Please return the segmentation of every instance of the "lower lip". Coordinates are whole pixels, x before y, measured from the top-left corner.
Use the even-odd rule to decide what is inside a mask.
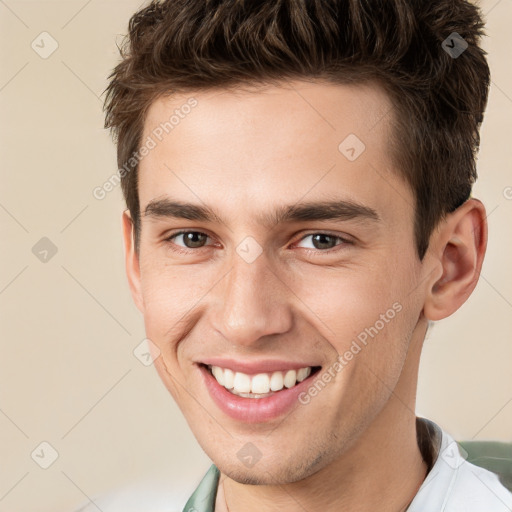
[[[289,411],[298,401],[298,396],[310,386],[312,379],[316,376],[318,372],[312,374],[304,380],[291,388],[286,388],[266,398],[247,398],[236,395],[228,391],[225,387],[220,385],[207,368],[202,365],[198,365],[203,376],[204,382],[213,400],[222,411],[229,416],[237,420],[248,423],[256,423],[269,421],[282,415]]]

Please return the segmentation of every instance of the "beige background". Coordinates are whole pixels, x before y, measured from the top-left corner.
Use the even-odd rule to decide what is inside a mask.
[[[145,367],[132,353],[144,337],[142,318],[132,303],[125,280],[120,232],[121,193],[118,187],[100,202],[91,193],[115,171],[115,149],[103,125],[100,96],[106,85],[106,76],[117,60],[116,35],[124,34],[129,17],[141,3],[137,0],[83,0],[47,1],[1,0],[0,4],[1,64],[0,71],[1,167],[0,212],[2,255],[0,275],[1,342],[0,375],[0,512],[69,511],[88,500],[118,487],[167,488],[182,505],[210,463],[189,431],[186,423],[151,366]],[[512,284],[511,253],[512,185],[512,73],[510,68],[512,7],[511,0],[491,0],[480,3],[488,19],[488,49],[493,82],[483,131],[476,196],[483,200],[489,212],[490,241],[481,281],[467,304],[448,320],[434,326],[427,341],[421,365],[417,413],[434,420],[458,439],[497,439],[512,441],[512,320]],[[30,456],[43,440],[53,445],[60,457],[45,471]],[[58,42],[58,49],[45,60],[30,47],[33,40],[45,30]],[[31,249],[42,237],[48,237],[59,250],[47,263],[40,262]]]

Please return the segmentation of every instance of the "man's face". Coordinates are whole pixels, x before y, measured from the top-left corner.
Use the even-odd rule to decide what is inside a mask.
[[[413,347],[420,346],[425,332],[423,309],[426,270],[416,255],[413,233],[414,199],[411,191],[394,169],[390,152],[390,102],[379,88],[367,85],[347,86],[319,83],[293,82],[257,91],[206,91],[160,99],[153,103],[146,118],[143,142],[150,136],[158,143],[140,163],[139,194],[141,208],[140,269],[132,272],[135,299],[144,316],[147,336],[162,353],[154,362],[160,376],[181,409],[199,443],[221,471],[240,481],[255,483],[282,483],[300,480],[321,469],[362,440],[376,423],[383,429],[388,417],[413,413],[407,406],[414,394],[417,357],[407,357]],[[215,382],[203,364],[214,359],[227,369],[246,362],[276,361],[286,369],[310,366],[321,369],[300,383],[301,396],[287,387],[268,398],[235,397]],[[273,225],[272,219],[291,206],[335,201],[343,206],[341,213],[315,218],[313,209]],[[209,220],[172,217],[169,201],[209,208],[218,216]],[[197,101],[164,137],[158,141],[153,130],[167,121],[192,95]],[[253,465],[239,453],[242,448],[261,460]],[[281,392],[293,396],[292,400],[277,397]],[[182,229],[191,233],[169,238]]]

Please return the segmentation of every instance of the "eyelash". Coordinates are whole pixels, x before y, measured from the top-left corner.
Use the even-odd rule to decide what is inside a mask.
[[[315,231],[307,234],[300,238],[297,243],[302,241],[307,237],[320,234],[321,235],[326,235],[342,242],[337,244],[333,247],[325,250],[302,248],[304,250],[309,254],[313,253],[315,256],[319,254],[329,254],[343,249],[344,246],[354,244],[351,240],[342,237],[338,235],[334,235],[330,233],[321,231]],[[194,230],[182,230],[173,233],[164,239],[164,242],[168,243],[169,248],[176,253],[185,254],[189,254],[192,252],[198,251],[207,247],[207,246],[200,247],[195,249],[191,248],[184,248],[175,244],[172,240],[178,236],[183,234],[194,233],[205,235],[210,238],[206,233]]]

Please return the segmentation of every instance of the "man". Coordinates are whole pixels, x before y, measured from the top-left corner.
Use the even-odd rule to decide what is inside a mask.
[[[214,463],[183,511],[250,512],[285,511],[499,511],[512,510],[512,497],[495,474],[466,462],[451,437],[432,422],[415,416],[415,396],[420,355],[428,324],[450,316],[467,300],[477,283],[486,248],[487,230],[485,206],[469,194],[476,176],[475,159],[489,84],[489,70],[479,42],[483,27],[478,9],[467,1],[235,0],[155,0],[132,17],[121,61],[111,75],[106,98],[106,124],[117,136],[119,172],[128,209],[122,216],[127,272],[133,299],[142,313],[159,375],[181,409],[200,445]]]

